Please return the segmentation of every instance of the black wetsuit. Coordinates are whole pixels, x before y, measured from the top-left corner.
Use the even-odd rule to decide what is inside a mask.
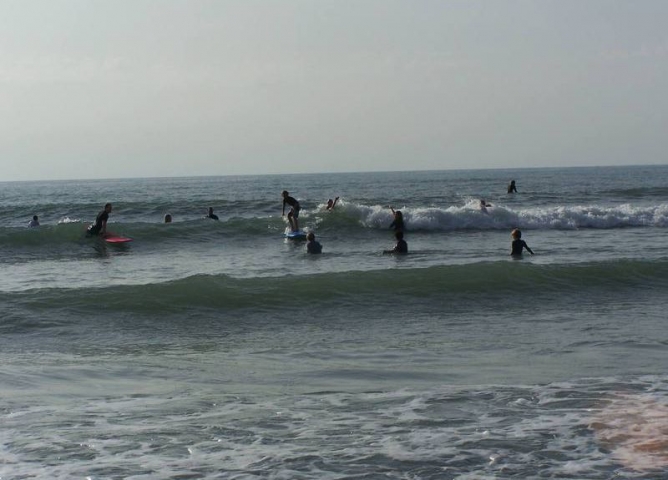
[[[393,250],[394,253],[404,254],[408,253],[408,249],[406,240],[400,239],[402,240],[398,240]]]
[[[211,213],[207,215],[207,219],[208,218],[215,220],[219,220],[219,217],[216,215],[212,213]]]
[[[294,218],[298,218],[299,213],[300,209],[300,205],[298,201],[294,198],[290,196],[288,196],[284,198],[283,203],[283,212],[285,209],[285,205],[287,204],[291,206],[292,211]]]
[[[404,223],[402,218],[400,219],[395,218],[395,220],[390,224],[389,228],[394,230],[395,232],[398,231],[404,231]]]
[[[97,235],[101,231],[103,224],[107,221],[109,217],[109,213],[104,210],[97,215],[96,219],[95,224],[88,229],[88,233],[92,235]]]
[[[515,256],[519,256],[522,255],[523,249],[526,248],[530,253],[531,251],[524,240],[518,239],[516,239],[512,241],[511,248],[511,255]]]

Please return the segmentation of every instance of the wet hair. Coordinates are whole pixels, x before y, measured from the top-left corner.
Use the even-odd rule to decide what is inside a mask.
[[[110,203],[106,203],[104,208],[107,209],[107,208],[111,208],[112,206],[112,204]]]
[[[307,235],[307,240],[315,240],[315,236],[313,232],[309,232]]]
[[[512,230],[511,235],[514,238],[520,239],[521,237],[521,231],[517,228],[516,228]]]
[[[282,192],[282,196],[286,196],[290,194],[289,193],[287,190],[283,190]]]
[[[33,218],[33,220],[37,221],[38,220],[38,216],[36,215],[34,215]]]

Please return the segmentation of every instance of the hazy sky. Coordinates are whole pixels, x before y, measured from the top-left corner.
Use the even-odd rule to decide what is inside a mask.
[[[667,163],[668,131],[668,1],[562,0],[509,1],[349,0],[152,0],[0,0],[0,180],[132,177],[314,172]]]

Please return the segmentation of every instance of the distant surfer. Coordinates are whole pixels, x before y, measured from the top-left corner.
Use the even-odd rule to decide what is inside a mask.
[[[326,207],[327,210],[329,211],[333,210],[335,206],[339,199],[338,195],[333,201],[330,197],[330,199],[328,199]]]
[[[28,227],[36,227],[40,226],[39,220],[37,215],[34,215],[28,225]]]
[[[525,241],[521,240],[521,231],[516,228],[511,232],[511,236],[513,240],[511,244],[511,256],[516,257],[521,257],[524,248],[532,255],[535,253],[528,246]]]
[[[315,234],[312,232],[308,232],[307,237],[306,252],[312,254],[318,254],[322,253],[322,246],[319,242],[315,240]]]
[[[102,211],[97,215],[96,220],[94,224],[88,228],[88,235],[106,235],[106,228],[109,215],[112,211],[112,203],[107,203]]]
[[[172,218],[171,214],[167,213],[164,217],[164,223],[170,223],[172,222]]]
[[[488,213],[487,208],[488,207],[492,207],[492,204],[488,204],[484,199],[480,199],[479,206],[480,204],[480,209],[482,213]]]
[[[207,216],[205,217],[215,220],[219,220],[219,218],[218,216],[214,214],[213,207],[209,207]]]
[[[288,191],[284,190],[282,193],[283,200],[282,211],[282,216],[286,215],[285,214],[285,209],[287,204],[291,207],[290,211],[287,216],[292,231],[295,232],[299,230],[298,225],[298,218],[300,210],[300,205],[298,201],[294,198],[290,196]]]
[[[507,193],[517,193],[516,185],[515,180],[511,180],[510,184],[508,186]]]
[[[389,207],[393,214],[394,218],[392,223],[390,224],[389,229],[393,229],[396,232],[400,231],[403,232],[404,230],[404,224],[403,215],[400,210],[394,210],[392,206]]]

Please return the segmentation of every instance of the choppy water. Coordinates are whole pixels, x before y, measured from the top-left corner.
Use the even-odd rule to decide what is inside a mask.
[[[13,183],[0,184],[0,419],[0,478],[602,478],[663,478],[668,464],[668,387],[665,322],[668,305],[668,188],[665,184],[668,167],[653,167],[390,173]],[[283,240],[280,191],[287,188],[302,204],[301,226],[314,231],[325,249],[321,256],[305,255],[303,243]],[[111,246],[83,235],[85,227],[108,200],[114,204],[109,229],[135,238],[129,246]],[[380,254],[392,245],[390,204],[404,212],[410,254],[402,258]],[[536,255],[513,261],[509,256],[511,228],[518,227]],[[328,197],[342,197],[334,212],[323,210]],[[516,179],[519,194],[505,194],[509,179]],[[34,213],[43,225],[32,230],[25,226]],[[221,221],[202,218],[211,205]],[[175,223],[162,224],[163,214],[171,213]],[[482,213],[480,197],[494,205]]]

